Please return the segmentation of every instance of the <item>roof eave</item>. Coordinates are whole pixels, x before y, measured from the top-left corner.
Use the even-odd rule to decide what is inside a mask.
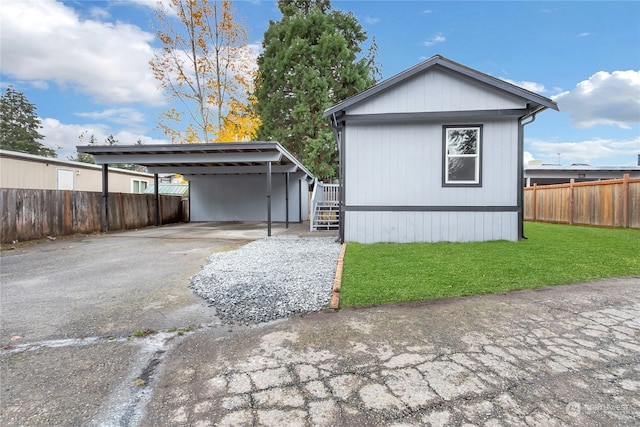
[[[239,142],[219,143],[197,144],[159,144],[147,145],[143,144],[127,145],[115,145],[111,146],[99,145],[80,145],[75,148],[80,152],[88,154],[101,153],[121,152],[125,151],[130,152],[161,151],[169,151],[173,152],[188,151],[195,149],[205,151],[209,150],[216,151],[227,149],[238,149],[242,150],[255,149],[276,149],[281,146],[278,142],[272,141],[259,141],[255,142]]]
[[[245,161],[285,163],[293,165],[310,179],[314,178],[313,174],[307,169],[288,151],[280,143],[273,141],[257,141],[259,142],[192,144],[122,145],[106,146],[102,145],[76,146],[78,152],[94,155],[97,164],[113,163],[130,163],[119,158],[116,156],[122,155],[135,158],[135,160],[141,160],[144,155],[152,159],[154,155],[171,156],[176,156],[175,161],[165,161],[168,163],[185,165],[190,162],[181,161],[180,156],[207,155],[223,155],[225,150],[234,154],[240,152],[239,156],[245,156],[254,151],[263,157],[269,153],[278,156],[273,159],[252,160],[251,158],[243,159]],[[153,162],[137,161],[131,161],[131,163],[144,165],[148,167],[154,167]]]

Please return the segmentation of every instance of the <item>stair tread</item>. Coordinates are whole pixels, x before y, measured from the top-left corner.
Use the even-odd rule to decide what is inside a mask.
[[[319,201],[315,204],[315,208],[312,220],[312,231],[326,230],[324,231],[333,230],[339,230],[340,222],[340,201],[330,200],[322,200],[324,201]]]

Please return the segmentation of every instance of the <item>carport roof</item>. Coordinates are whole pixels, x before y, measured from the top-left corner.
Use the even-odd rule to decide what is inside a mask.
[[[313,175],[290,153],[277,142],[244,142],[242,143],[182,144],[143,145],[119,145],[105,146],[101,145],[77,146],[77,151],[93,155],[96,164],[136,164],[145,166],[150,173],[178,173],[184,175],[242,174],[260,174],[267,173],[267,167],[270,162],[272,173],[301,173],[302,177],[313,180]]]

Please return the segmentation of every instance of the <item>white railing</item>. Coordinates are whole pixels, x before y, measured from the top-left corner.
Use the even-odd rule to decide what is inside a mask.
[[[316,180],[315,183],[311,198],[311,206],[310,231],[314,231],[314,225],[317,207],[320,203],[329,203],[339,205],[340,201],[339,188],[339,184],[326,184]]]
[[[314,231],[314,221],[316,213],[316,209],[318,201],[318,194],[322,194],[322,191],[318,191],[320,183],[317,179],[314,182],[314,186],[310,202],[310,231]]]
[[[321,184],[323,191],[323,201],[328,202],[339,204],[340,201],[339,196],[339,184]]]

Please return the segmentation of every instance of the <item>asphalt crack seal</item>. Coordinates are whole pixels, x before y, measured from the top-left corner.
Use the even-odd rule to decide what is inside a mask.
[[[144,419],[147,405],[153,393],[154,377],[169,351],[177,343],[174,339],[181,334],[160,332],[143,338],[135,338],[133,343],[139,345],[140,349],[130,370],[130,374],[118,385],[112,390],[102,406],[95,420],[96,424],[100,426],[111,426],[116,425],[126,427],[135,427]]]
[[[161,362],[166,351],[164,350],[157,350],[152,358],[139,376],[137,377],[136,381],[140,380],[143,382],[140,386],[133,385],[140,388],[140,389],[135,395],[119,422],[119,426],[128,426],[137,425],[140,420],[140,416],[136,416],[136,412],[142,400],[151,395],[148,389],[153,379],[153,375],[156,369]]]

